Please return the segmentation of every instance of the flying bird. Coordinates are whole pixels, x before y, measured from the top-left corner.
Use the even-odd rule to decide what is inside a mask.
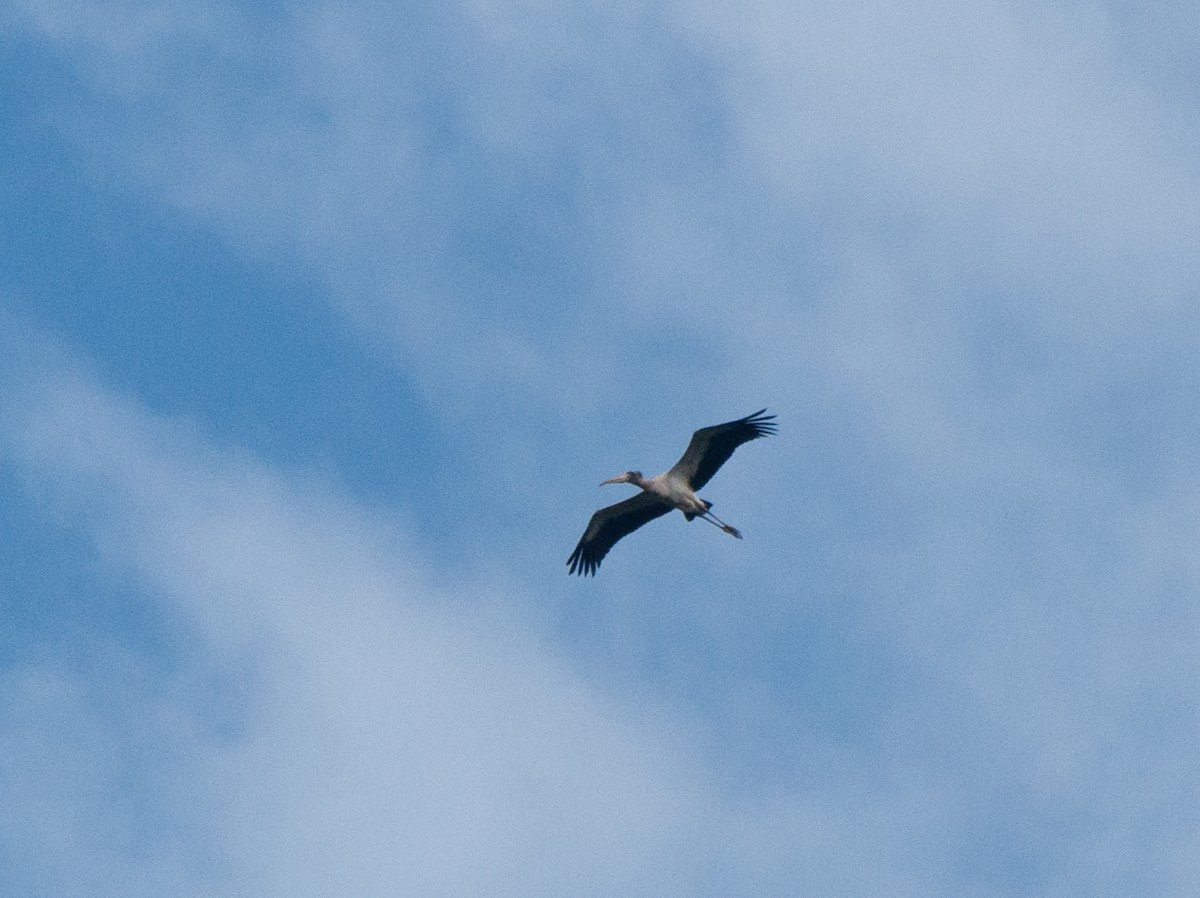
[[[776,433],[775,415],[765,415],[763,410],[737,420],[696,430],[681,459],[670,470],[651,478],[645,478],[640,471],[627,471],[600,484],[631,483],[643,490],[639,494],[598,511],[593,515],[582,537],[567,562],[569,574],[594,575],[604,557],[618,540],[647,523],[677,508],[688,521],[700,517],[740,540],[740,531],[717,519],[710,511],[712,504],[696,495],[731,456],[737,447],[748,441]]]

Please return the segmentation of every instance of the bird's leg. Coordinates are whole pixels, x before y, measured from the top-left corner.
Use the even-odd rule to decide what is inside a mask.
[[[739,539],[743,538],[740,532],[735,528],[723,522],[709,511],[707,511],[700,517],[727,533]]]

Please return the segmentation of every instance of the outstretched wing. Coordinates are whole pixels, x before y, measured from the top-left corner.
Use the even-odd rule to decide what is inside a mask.
[[[649,493],[642,492],[633,497],[599,510],[593,515],[579,543],[568,560],[569,574],[594,575],[602,560],[615,543],[623,537],[649,522],[671,511],[672,507]]]
[[[695,432],[684,454],[668,473],[684,477],[693,491],[701,489],[730,457],[736,448],[746,442],[776,433],[777,425],[773,423],[775,415],[764,415],[765,408],[751,415],[731,422],[699,429]]]

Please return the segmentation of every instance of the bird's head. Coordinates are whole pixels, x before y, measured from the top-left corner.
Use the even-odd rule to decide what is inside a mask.
[[[601,485],[620,483],[639,483],[643,478],[641,472],[637,471],[628,471],[604,481]]]

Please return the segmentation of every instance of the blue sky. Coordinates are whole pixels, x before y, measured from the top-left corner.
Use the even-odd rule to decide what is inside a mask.
[[[19,0],[0,14],[0,501],[0,893],[18,895],[710,895],[1001,896],[1194,895],[1200,886],[1199,375],[1200,306],[1200,16],[1190,4],[1000,3],[633,4],[82,2]],[[624,494],[598,481],[629,468],[658,472],[676,460],[692,430],[766,407],[779,416],[780,435],[743,448],[703,493],[746,541],[668,517],[618,545],[595,580],[568,578],[563,564],[593,509]]]

